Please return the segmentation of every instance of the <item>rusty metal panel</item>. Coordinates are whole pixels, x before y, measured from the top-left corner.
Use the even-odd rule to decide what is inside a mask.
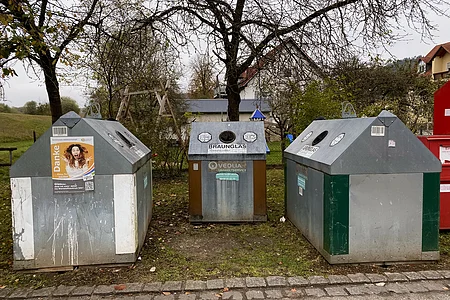
[[[192,219],[201,219],[202,211],[202,180],[201,182],[202,176],[202,166],[201,161],[194,161],[190,160],[189,163],[189,213]]]
[[[267,216],[266,195],[266,160],[261,161],[253,161],[254,174],[253,178],[254,200],[254,214],[260,216]]]
[[[422,210],[423,184],[422,180],[423,174],[418,173],[410,174],[380,174],[350,175],[349,256],[348,261],[353,263],[362,262],[416,261],[421,260],[422,252]]]

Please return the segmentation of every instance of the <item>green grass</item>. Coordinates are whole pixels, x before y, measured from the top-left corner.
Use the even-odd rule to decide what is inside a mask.
[[[266,164],[269,165],[281,165],[282,163],[282,156],[281,145],[279,141],[275,142],[270,142],[269,141],[268,146],[270,150],[270,153],[266,155]]]
[[[33,141],[33,131],[36,131],[37,138],[45,132],[51,125],[51,116],[42,116],[32,115],[18,114],[0,113],[0,122],[2,130],[0,132],[0,145],[3,145],[3,143],[8,143],[20,141]]]

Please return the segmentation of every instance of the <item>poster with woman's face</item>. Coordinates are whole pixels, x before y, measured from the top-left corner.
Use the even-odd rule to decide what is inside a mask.
[[[94,177],[95,173],[94,154],[94,141],[92,136],[84,137],[51,137],[51,158],[53,187],[54,193],[68,193],[94,191]]]

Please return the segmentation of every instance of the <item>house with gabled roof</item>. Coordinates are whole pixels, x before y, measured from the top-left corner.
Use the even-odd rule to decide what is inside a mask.
[[[419,58],[418,67],[418,71],[420,74],[429,75],[435,80],[446,79],[450,79],[450,42],[447,43],[436,45],[426,56]]]
[[[252,66],[248,68],[241,74],[239,84],[241,91],[240,93],[241,99],[259,99],[269,95],[262,91],[268,86],[279,86],[294,81],[300,84],[304,84],[313,79],[317,79],[323,77],[323,71],[298,45],[292,38],[288,38],[275,47],[262,57]]]

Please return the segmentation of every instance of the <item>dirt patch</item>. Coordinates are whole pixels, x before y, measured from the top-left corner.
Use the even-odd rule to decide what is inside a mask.
[[[170,239],[167,244],[182,255],[188,258],[198,260],[209,260],[221,256],[234,249],[239,247],[240,243],[228,233],[219,236],[215,233],[202,233],[198,234],[189,234],[179,235]]]

